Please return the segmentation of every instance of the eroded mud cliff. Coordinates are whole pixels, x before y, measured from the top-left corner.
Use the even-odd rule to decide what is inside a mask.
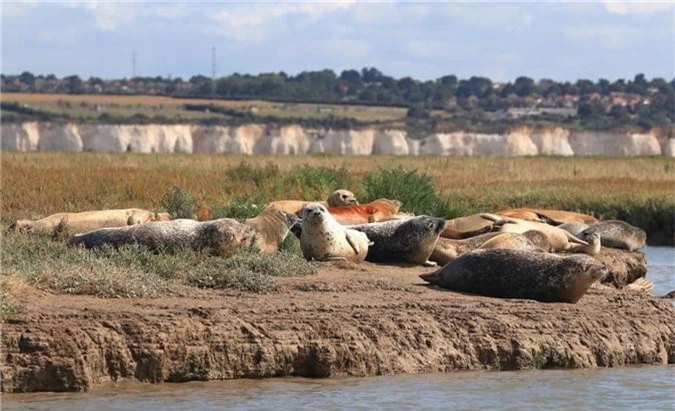
[[[25,285],[8,291],[25,310],[7,319],[2,328],[2,391],[7,392],[46,391],[81,391],[111,380],[131,379],[152,382],[295,376],[316,377],[361,376],[403,373],[445,372],[454,370],[611,367],[632,364],[675,364],[675,309],[670,301],[631,291],[608,287],[593,288],[576,304],[544,303],[528,300],[500,299],[457,293],[425,285],[417,276],[430,268],[365,264],[346,267],[324,265],[317,276],[284,278],[280,293],[257,295],[228,291],[188,289],[180,296],[151,299],[102,299],[93,297],[54,295]],[[629,278],[645,275],[644,257],[639,253],[615,253],[607,256],[614,277],[608,283],[623,284]]]

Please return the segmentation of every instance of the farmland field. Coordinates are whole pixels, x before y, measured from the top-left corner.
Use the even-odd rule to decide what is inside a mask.
[[[330,116],[353,119],[365,122],[402,120],[406,114],[406,108],[373,106],[300,103],[286,103],[255,100],[238,100],[175,98],[159,96],[129,95],[85,95],[63,94],[13,93],[3,93],[2,98],[3,102],[25,104],[31,108],[45,111],[54,114],[66,114],[75,119],[94,119],[104,112],[114,116],[127,117],[140,114],[150,117],[161,116],[172,119],[195,120],[211,118],[223,118],[214,113],[186,110],[184,104],[213,105],[241,111],[259,116],[272,116],[278,118],[292,118],[315,119],[326,118]]]

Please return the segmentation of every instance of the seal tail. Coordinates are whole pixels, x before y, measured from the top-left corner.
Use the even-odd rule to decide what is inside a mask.
[[[419,277],[423,280],[432,284],[436,285],[440,285],[441,275],[441,269],[428,273],[420,274]]]
[[[654,283],[642,277],[632,283],[625,286],[625,289],[639,292],[644,293],[650,293],[655,287]]]

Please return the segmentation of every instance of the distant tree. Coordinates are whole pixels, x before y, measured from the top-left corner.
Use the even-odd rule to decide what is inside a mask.
[[[472,76],[468,82],[471,90],[471,94],[480,98],[488,96],[492,91],[492,83],[490,79],[485,77]]]
[[[197,76],[192,76],[189,80],[189,82],[196,85],[197,84],[201,84],[207,81],[210,81],[211,79],[205,76],[201,75],[195,75]],[[237,74],[235,73],[234,75],[236,76]]]
[[[407,111],[406,116],[409,118],[425,119],[430,118],[430,112],[425,108],[423,104],[413,104],[415,105],[411,105]]]
[[[342,80],[353,85],[356,85],[361,83],[361,74],[356,70],[351,69],[353,70],[344,70],[340,75],[340,80]]]
[[[578,116],[582,119],[601,116],[605,114],[605,111],[603,105],[595,101],[591,102],[587,101],[579,104],[577,111]]]
[[[35,77],[31,72],[25,71],[19,75],[19,81],[31,87],[31,88],[34,86],[35,82]]]
[[[581,80],[577,80],[576,85],[579,94],[584,95],[591,94],[597,91],[597,89],[593,81],[585,79],[579,79]]]
[[[66,84],[67,89],[69,93],[73,94],[77,94],[83,92],[82,80],[81,80],[79,76],[75,75],[71,75],[71,76],[64,77],[64,79],[63,79]]]
[[[361,73],[362,81],[366,83],[372,83],[380,81],[380,80],[383,76],[382,72],[381,72],[375,68],[363,68]]]
[[[610,94],[612,90],[611,89],[611,83],[606,79],[602,78],[598,80],[597,87],[599,93],[606,96]]]
[[[573,84],[569,82],[565,82],[561,87],[561,92],[562,90],[563,95],[578,95],[579,91],[577,87]]]
[[[622,124],[626,123],[630,120],[630,116],[628,111],[626,107],[621,105],[613,105],[609,112],[609,116],[613,118]]]
[[[617,79],[616,81],[612,83],[610,88],[612,92],[625,92],[626,90],[626,84],[624,79]]]
[[[459,83],[458,82],[457,76],[453,75],[447,75],[438,79],[437,82],[443,85],[450,86],[455,86]]]
[[[528,77],[523,76],[516,78],[513,88],[513,92],[517,95],[521,97],[528,96],[535,91],[535,85],[534,80]]]

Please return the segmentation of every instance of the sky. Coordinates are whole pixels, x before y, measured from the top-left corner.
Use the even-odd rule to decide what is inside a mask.
[[[2,73],[13,74],[29,71],[35,74],[94,76],[106,79],[132,77],[132,54],[136,53],[136,74],[140,76],[180,76],[186,79],[198,74],[210,76],[212,69],[212,47],[215,47],[217,77],[236,73],[286,72],[293,75],[305,70],[333,69],[338,74],[345,69],[375,67],[387,75],[428,80],[452,73],[459,77],[484,76],[496,81],[512,81],[520,75],[564,81],[633,78],[637,73],[669,79],[675,78],[675,12],[673,1],[651,2],[566,1],[548,2],[452,2],[378,1],[198,2],[80,1],[38,2],[2,0]]]

